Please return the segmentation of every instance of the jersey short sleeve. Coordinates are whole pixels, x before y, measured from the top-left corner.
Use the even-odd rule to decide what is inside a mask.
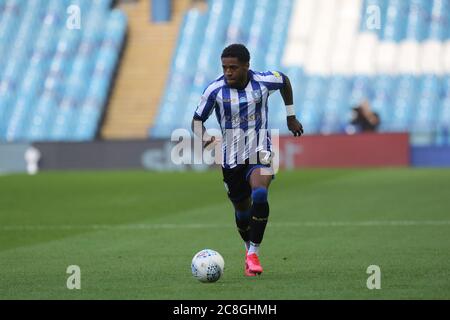
[[[215,103],[215,98],[210,95],[207,96],[203,94],[200,99],[200,101],[194,114],[194,119],[203,121],[203,122],[207,120],[211,114],[214,109]]]
[[[221,87],[221,83],[214,83],[207,87],[203,93],[197,106],[196,110],[194,114],[194,119],[197,120],[206,121],[212,113],[216,105],[216,100],[217,94]]]
[[[260,73],[255,73],[254,78],[256,81],[260,82],[267,87],[270,93],[271,93],[276,90],[278,90],[284,87],[285,83],[285,77],[281,72],[275,71],[270,71],[266,72]]]

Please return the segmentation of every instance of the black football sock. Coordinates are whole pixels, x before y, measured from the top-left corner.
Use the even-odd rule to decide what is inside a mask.
[[[252,193],[252,197],[253,203],[250,211],[251,215],[250,223],[249,238],[250,241],[256,244],[260,244],[262,241],[266,226],[268,221],[269,211],[269,205],[267,201],[267,188],[255,188]]]
[[[243,240],[246,244],[249,240],[249,230],[250,214],[250,210],[247,211],[236,211],[235,214],[235,219],[237,228],[240,235]]]

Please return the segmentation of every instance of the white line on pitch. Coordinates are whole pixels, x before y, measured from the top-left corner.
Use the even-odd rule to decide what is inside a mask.
[[[232,223],[228,224],[150,224],[109,225],[102,224],[82,225],[6,225],[0,226],[0,231],[15,231],[28,230],[32,231],[47,230],[117,230],[162,229],[196,229],[219,228],[226,228],[234,225]],[[399,226],[403,227],[408,226],[450,226],[450,220],[395,220],[391,221],[360,221],[356,222],[342,221],[322,222],[318,221],[312,222],[299,222],[269,223],[269,227],[281,227],[285,228],[294,227],[365,227],[388,226]]]

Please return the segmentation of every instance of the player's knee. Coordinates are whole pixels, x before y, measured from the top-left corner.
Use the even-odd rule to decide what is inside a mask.
[[[262,187],[258,187],[258,188],[253,189],[252,194],[252,198],[253,202],[258,203],[262,203],[267,202],[267,200],[268,192],[266,188]]]

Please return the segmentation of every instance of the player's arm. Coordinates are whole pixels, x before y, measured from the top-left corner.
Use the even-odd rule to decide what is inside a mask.
[[[203,121],[194,117],[191,124],[191,129],[195,135],[196,136],[201,139],[205,142],[204,147],[205,148],[216,140],[214,136],[210,136],[207,134],[205,126]]]
[[[289,130],[296,136],[301,136],[303,133],[303,127],[301,123],[297,119],[295,115],[295,111],[293,101],[293,92],[291,84],[289,78],[283,74],[284,82],[284,86],[280,88],[280,92],[286,107],[287,115],[287,125]]]
[[[204,147],[206,147],[215,141],[215,137],[208,135],[205,128],[204,123],[212,113],[216,105],[216,97],[213,90],[208,87],[204,92],[201,97],[200,101],[194,114],[193,119],[191,124],[191,128],[195,135],[196,136],[201,139],[202,142],[204,142]]]

